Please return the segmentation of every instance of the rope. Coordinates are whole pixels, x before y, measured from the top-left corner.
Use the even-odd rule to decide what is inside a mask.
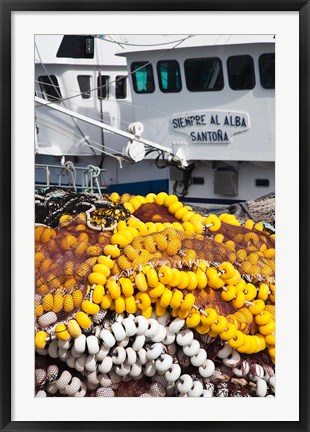
[[[61,127],[50,122],[46,120],[38,120],[38,123],[45,126],[45,127],[61,134],[68,137],[77,142],[81,143],[80,139],[76,138],[78,135],[73,132]],[[118,159],[122,156],[118,156],[117,156],[111,153],[102,150],[101,145],[101,144],[93,140],[89,139],[88,142],[88,146],[95,150],[96,150],[109,156]],[[105,147],[108,149],[113,151],[114,149],[109,147]],[[119,153],[119,155],[121,155],[120,151],[115,153]],[[96,145],[100,146],[101,147],[96,147]],[[50,124],[51,126],[48,125]],[[94,144],[89,144],[92,143]]]
[[[101,194],[100,183],[99,185],[98,177],[100,176],[101,172],[100,168],[96,166],[92,165],[88,165],[86,170],[84,174],[83,183],[83,190],[86,192],[91,191],[92,194],[93,192],[93,180],[95,181],[97,189],[99,194]],[[89,183],[88,178],[88,172],[90,175],[90,189],[88,189],[87,184]],[[85,187],[84,184],[84,177],[85,179]]]
[[[73,163],[71,162],[73,161],[66,161],[64,164],[64,166],[61,171],[58,177],[59,179],[58,185],[61,187],[61,176],[62,178],[64,171],[67,175],[68,179],[68,183],[70,183],[69,178],[71,175],[72,185],[74,190],[76,193],[76,171]]]
[[[93,229],[102,231],[113,228],[116,222],[129,218],[130,212],[121,204],[117,205],[111,202],[107,195],[102,195],[98,201],[98,194],[87,193],[69,192],[53,187],[36,190],[35,217],[37,223],[45,224],[51,227],[55,227],[59,224],[59,219],[62,214],[69,214],[75,216],[80,213],[88,212],[90,216],[90,223]]]
[[[111,35],[107,35],[111,38],[111,40],[104,38],[106,37],[101,37],[98,35],[96,35],[95,38],[100,40],[104,40],[104,41],[116,44],[122,47],[123,49],[122,45],[126,46],[149,47],[161,46],[168,45],[182,41],[183,43],[184,39],[179,39],[175,41],[159,43],[155,44],[137,44],[125,42],[119,42],[115,40],[113,40]],[[198,35],[190,35],[190,37],[193,37]]]

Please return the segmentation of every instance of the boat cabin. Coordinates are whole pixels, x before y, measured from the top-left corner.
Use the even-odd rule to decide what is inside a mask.
[[[192,196],[201,199],[207,192],[207,196],[226,195],[227,199],[238,197],[246,197],[248,188],[257,196],[274,191],[275,133],[275,42],[273,36],[212,36],[190,37],[176,47],[129,49],[119,54],[126,57],[135,119],[144,125],[143,137],[169,147],[176,153],[183,155],[190,162],[195,164],[189,183]],[[170,171],[170,188],[178,189],[178,183],[185,183],[188,172],[172,167]]]

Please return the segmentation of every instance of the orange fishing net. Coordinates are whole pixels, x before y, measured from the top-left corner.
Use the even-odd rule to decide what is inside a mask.
[[[56,338],[68,342],[81,334],[94,334],[93,326],[99,325],[95,318],[99,311],[125,315],[132,314],[141,314],[148,319],[152,316],[162,317],[167,311],[172,318],[179,317],[186,320],[186,325],[194,330],[199,340],[203,341],[203,335],[214,338],[225,333],[223,340],[233,339],[228,331],[240,332],[252,341],[240,348],[240,353],[256,354],[255,360],[264,359],[264,365],[269,362],[266,346],[274,363],[275,275],[275,238],[261,225],[248,220],[243,226],[229,215],[218,218],[212,214],[206,218],[196,214],[177,201],[174,196],[149,197],[146,203],[139,197],[110,197],[109,214],[93,200],[86,211],[76,214],[57,211],[59,217],[57,226],[37,225],[35,229],[35,324],[36,334],[41,333],[37,347],[41,350]],[[128,380],[120,380],[113,390],[115,396],[140,396],[153,390],[160,396],[160,383],[144,378],[127,390]],[[91,386],[87,395],[108,396],[110,390],[91,391]],[[184,360],[184,370],[191,374],[191,367],[179,352],[180,365]],[[209,321],[212,314],[218,317],[214,324]],[[72,329],[67,322],[74,322],[78,329]],[[257,319],[262,310],[263,315]]]
[[[35,231],[35,278],[36,282],[35,291],[36,297],[41,299],[36,301],[36,313],[39,317],[43,311],[52,311],[56,313],[58,322],[64,320],[69,314],[73,314],[78,310],[87,290],[87,278],[97,260],[97,257],[102,254],[102,249],[109,241],[111,235],[110,231],[98,232],[87,227],[86,223],[86,218],[84,214],[80,215],[71,220],[66,219],[61,225],[55,229],[41,225],[36,226]]]

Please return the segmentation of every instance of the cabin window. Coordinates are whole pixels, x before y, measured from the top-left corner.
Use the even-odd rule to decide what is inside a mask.
[[[155,88],[154,78],[152,65],[145,62],[133,62],[131,65],[132,78],[134,91],[137,93],[150,93],[154,92]]]
[[[107,99],[109,96],[109,91],[110,77],[105,75],[98,75],[97,82],[97,95],[99,99]]]
[[[127,76],[116,76],[115,87],[115,95],[116,99],[125,99],[127,96]]]
[[[228,78],[231,89],[236,90],[248,90],[253,89],[255,85],[255,81],[254,66],[252,57],[248,55],[239,55],[237,56],[232,56],[227,59]]]
[[[56,57],[79,58],[94,58],[94,37],[89,35],[90,36],[82,35],[65,35],[63,38],[58,50]]]
[[[186,83],[187,89],[192,92],[209,91],[217,91],[222,90],[224,85],[222,68],[222,64],[220,58],[213,58],[203,58],[187,59],[184,63]]]
[[[255,182],[255,186],[260,187],[269,187],[270,184],[269,179],[256,179]]]
[[[157,69],[159,85],[161,92],[167,93],[180,92],[182,88],[181,80],[180,69],[178,62],[174,60],[165,60],[157,62]]]
[[[42,94],[43,97],[49,101],[56,101],[62,98],[59,86],[58,81],[55,75],[47,75],[45,76],[40,76],[39,75],[38,80]]]
[[[267,54],[262,54],[259,58],[259,66],[260,78],[261,86],[266,89],[274,89],[275,87],[275,54],[273,53],[269,53]]]
[[[78,75],[77,78],[80,90],[81,95],[83,99],[89,99],[91,96],[91,91],[90,82],[91,76],[87,75]]]

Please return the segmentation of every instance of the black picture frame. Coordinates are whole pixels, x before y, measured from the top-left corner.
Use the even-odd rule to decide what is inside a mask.
[[[158,0],[154,3],[141,0],[106,0],[91,1],[79,0],[72,1],[52,0],[15,1],[9,0],[0,0],[1,34],[1,86],[0,90],[1,110],[0,130],[1,134],[0,157],[1,169],[0,192],[0,213],[1,217],[0,232],[0,272],[1,282],[0,286],[1,332],[0,342],[1,364],[0,369],[1,431],[52,431],[71,430],[80,431],[116,430],[120,431],[155,430],[162,431],[174,429],[179,431],[194,429],[198,432],[203,430],[228,431],[236,430],[263,431],[310,431],[309,412],[310,407],[309,394],[309,268],[309,173],[309,75],[309,60],[310,5],[308,0],[193,0],[192,2],[180,0]],[[299,47],[300,87],[299,95],[300,99],[299,144],[300,151],[299,168],[300,199],[299,216],[300,227],[299,236],[300,243],[299,274],[300,278],[299,327],[299,342],[303,349],[299,354],[299,386],[300,390],[299,421],[286,422],[276,421],[271,423],[266,421],[258,422],[172,422],[168,423],[160,421],[140,422],[126,422],[124,419],[116,422],[34,422],[11,421],[11,336],[10,332],[11,314],[11,293],[9,288],[11,284],[11,190],[8,181],[11,175],[11,108],[11,69],[11,14],[16,11],[104,11],[172,11],[299,11],[300,36]],[[297,234],[288,224],[289,236]]]

